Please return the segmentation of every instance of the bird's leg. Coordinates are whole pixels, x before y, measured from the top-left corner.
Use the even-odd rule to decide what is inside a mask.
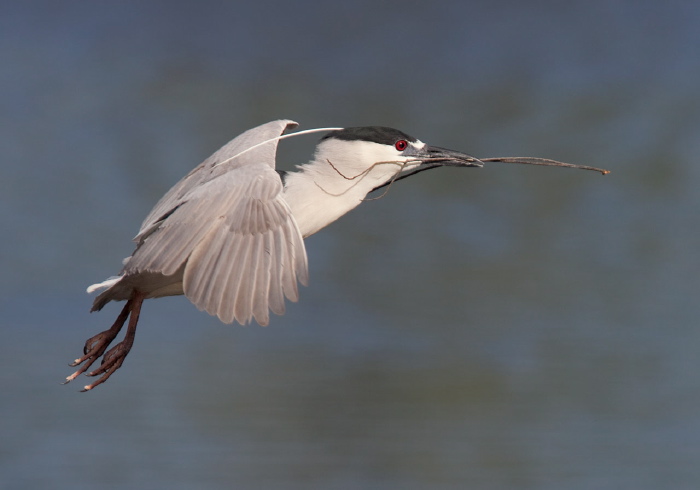
[[[128,300],[113,325],[108,329],[88,339],[85,344],[83,349],[84,355],[68,365],[74,367],[84,363],[78,370],[66,378],[65,384],[71,381],[89,369],[92,364],[102,355],[121,330],[131,310],[132,301]]]
[[[121,367],[133,344],[141,307],[145,296],[141,293],[135,292],[129,301],[132,302],[129,314],[129,321],[126,334],[123,340],[106,352],[99,368],[88,373],[87,376],[93,376],[102,375],[98,380],[84,387],[82,392],[88,391],[103,383],[117,370]]]
[[[123,363],[133,344],[141,307],[144,297],[142,293],[134,292],[130,300],[128,300],[114,324],[109,329],[94,336],[87,340],[84,349],[84,356],[75,360],[70,366],[77,366],[84,362],[83,366],[67,378],[64,384],[69,382],[87,371],[97,358],[101,356],[120,331],[128,316],[129,320],[127,332],[123,341],[117,344],[104,354],[100,367],[86,374],[88,376],[103,375],[95,382],[84,387],[83,391],[88,391],[106,381]]]

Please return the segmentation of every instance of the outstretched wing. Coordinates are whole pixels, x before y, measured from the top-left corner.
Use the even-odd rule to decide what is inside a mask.
[[[269,141],[297,124],[292,121],[279,120],[254,128],[242,134],[220,149],[178,183],[160,200],[144,222],[136,239],[137,249],[125,265],[123,272],[126,276],[147,271],[173,276],[184,266],[183,292],[197,307],[217,316],[224,322],[248,323],[253,317],[263,326],[269,322],[269,309],[278,314],[284,313],[284,296],[295,302],[298,298],[297,280],[306,285],[308,276],[306,255],[303,240],[289,207],[282,197],[282,183],[274,168],[277,141]]]

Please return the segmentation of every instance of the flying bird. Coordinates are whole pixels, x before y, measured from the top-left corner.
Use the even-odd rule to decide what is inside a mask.
[[[489,161],[579,168],[609,173],[601,169],[536,158],[515,157],[479,159],[463,153],[429,145],[399,130],[386,127],[323,128],[283,134],[298,125],[292,120],[276,120],[246,131],[225,145],[190,172],[163,196],[144,220],[134,240],[136,247],[132,255],[124,259],[120,274],[88,288],[89,293],[102,290],[94,300],[91,311],[101,310],[109,301],[126,301],[114,324],[86,341],[83,352],[70,366],[81,366],[65,380],[66,384],[82,374],[100,377],[80,391],[88,391],[103,383],[122,365],[132,346],[143,300],[184,294],[196,307],[218,317],[222,322],[246,324],[254,319],[259,325],[268,325],[270,312],[284,314],[285,300],[298,301],[298,283],[307,285],[308,271],[304,240],[362,203],[368,194],[421,171],[444,166],[463,167],[480,167]],[[325,132],[317,146],[313,158],[292,172],[275,170],[276,151],[280,139],[314,132]],[[123,340],[107,350],[128,321],[127,330]],[[102,365],[93,371],[86,372],[100,356]]]

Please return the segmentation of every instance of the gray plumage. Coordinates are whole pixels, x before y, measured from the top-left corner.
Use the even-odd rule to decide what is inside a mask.
[[[250,130],[235,138],[194,169],[163,196],[146,218],[134,240],[137,245],[133,255],[126,259],[119,280],[95,298],[92,310],[100,310],[108,301],[129,299],[136,284],[150,298],[183,293],[198,308],[218,317],[225,323],[238,322],[245,325],[253,318],[261,325],[269,324],[269,310],[281,315],[285,310],[284,297],[292,301],[298,301],[297,281],[308,284],[307,258],[302,237],[288,205],[282,197],[283,186],[279,175],[274,168],[278,140],[271,140],[298,124],[288,120],[278,120]]]
[[[231,141],[194,169],[163,196],[146,218],[135,238],[136,248],[131,256],[126,258],[120,275],[89,287],[88,292],[105,289],[94,300],[92,311],[98,310],[111,301],[126,301],[114,324],[86,341],[83,354],[70,365],[80,367],[65,380],[69,382],[83,373],[101,378],[82,389],[86,392],[106,381],[123,363],[133,344],[142,304],[145,299],[184,294],[198,308],[218,317],[225,323],[248,323],[253,319],[262,326],[268,324],[270,311],[281,315],[285,309],[285,300],[298,301],[298,283],[307,284],[308,272],[304,238],[320,230],[362,203],[370,192],[417,173],[442,166],[481,167],[486,161],[577,167],[559,162],[534,158],[497,158],[480,160],[460,152],[431,146],[399,130],[378,126],[346,128],[325,128],[296,132],[287,137],[326,130],[311,161],[285,174],[284,182],[275,168],[277,146],[283,132],[298,125],[291,120],[278,120],[250,129]],[[123,340],[106,351],[128,320],[128,328]],[[100,356],[103,360],[99,368],[86,372]]]

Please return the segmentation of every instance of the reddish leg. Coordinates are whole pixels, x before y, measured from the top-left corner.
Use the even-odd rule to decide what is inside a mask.
[[[84,347],[84,355],[73,362],[70,366],[77,366],[85,362],[78,370],[66,378],[64,384],[71,381],[81,374],[85,373],[92,365],[105,351],[121,330],[128,316],[129,322],[125,338],[104,354],[100,367],[86,374],[88,376],[102,375],[97,381],[84,387],[83,392],[88,391],[105,382],[115,371],[121,367],[133,344],[141,307],[144,297],[143,293],[135,292],[125,305],[117,319],[110,329],[102,332],[87,340]]]

